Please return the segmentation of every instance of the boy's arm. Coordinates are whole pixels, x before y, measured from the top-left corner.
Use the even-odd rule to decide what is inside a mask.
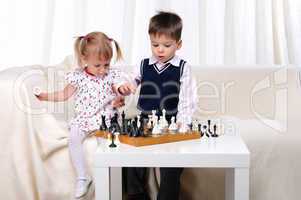
[[[67,84],[65,88],[63,90],[51,93],[43,93],[43,92],[38,95],[36,95],[37,98],[42,101],[52,101],[56,102],[60,101],[64,101],[68,99],[73,95],[77,88],[70,84]]]
[[[192,121],[192,117],[197,107],[197,90],[196,83],[191,74],[191,67],[188,65],[186,63],[183,69],[183,73],[180,79],[181,84],[180,86],[179,101],[178,105],[177,122],[179,124],[190,124]]]

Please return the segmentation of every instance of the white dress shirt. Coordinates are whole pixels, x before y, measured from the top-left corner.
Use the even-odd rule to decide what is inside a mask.
[[[186,63],[183,68],[183,73],[180,79],[180,83],[179,101],[178,105],[177,122],[179,122],[183,124],[188,124],[192,122],[192,117],[197,107],[197,94],[196,83],[194,79],[192,78],[191,73],[191,66]],[[161,70],[168,63],[172,64],[172,65],[180,67],[180,63],[181,59],[177,56],[174,56],[172,59],[165,63],[160,63],[153,55],[149,60],[149,65],[155,64],[158,69]],[[141,74],[140,65],[134,69],[133,76],[135,84],[138,86],[142,79]]]

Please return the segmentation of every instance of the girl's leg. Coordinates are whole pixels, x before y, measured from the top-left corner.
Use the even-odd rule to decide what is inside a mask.
[[[69,146],[69,150],[71,158],[72,163],[76,171],[77,175],[77,176],[79,179],[83,179],[87,178],[86,162],[85,161],[83,149],[83,144],[82,144],[86,136],[86,133],[82,131],[77,127],[76,126],[72,126],[70,131]]]
[[[75,192],[75,197],[76,199],[80,198],[86,194],[87,193],[92,181],[90,177],[88,176],[87,171],[85,159],[84,160],[83,144],[82,144],[87,134],[79,129],[78,127],[74,126],[72,126],[70,131],[69,148],[70,153],[73,166],[74,166],[77,174],[77,182]]]

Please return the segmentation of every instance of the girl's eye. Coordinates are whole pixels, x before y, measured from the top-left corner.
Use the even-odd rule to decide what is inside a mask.
[[[98,68],[102,65],[99,64],[94,66],[96,67],[97,68]]]
[[[151,45],[154,47],[158,47],[160,45],[156,44]]]
[[[172,46],[169,44],[167,45],[163,45],[168,48],[168,47]]]

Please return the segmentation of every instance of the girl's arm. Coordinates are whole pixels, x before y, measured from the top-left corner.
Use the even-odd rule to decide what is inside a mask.
[[[60,101],[64,101],[68,99],[73,95],[76,90],[76,87],[72,86],[71,84],[67,84],[65,88],[63,90],[51,93],[40,93],[40,95],[36,95],[39,100],[44,101],[53,101],[57,102]]]

